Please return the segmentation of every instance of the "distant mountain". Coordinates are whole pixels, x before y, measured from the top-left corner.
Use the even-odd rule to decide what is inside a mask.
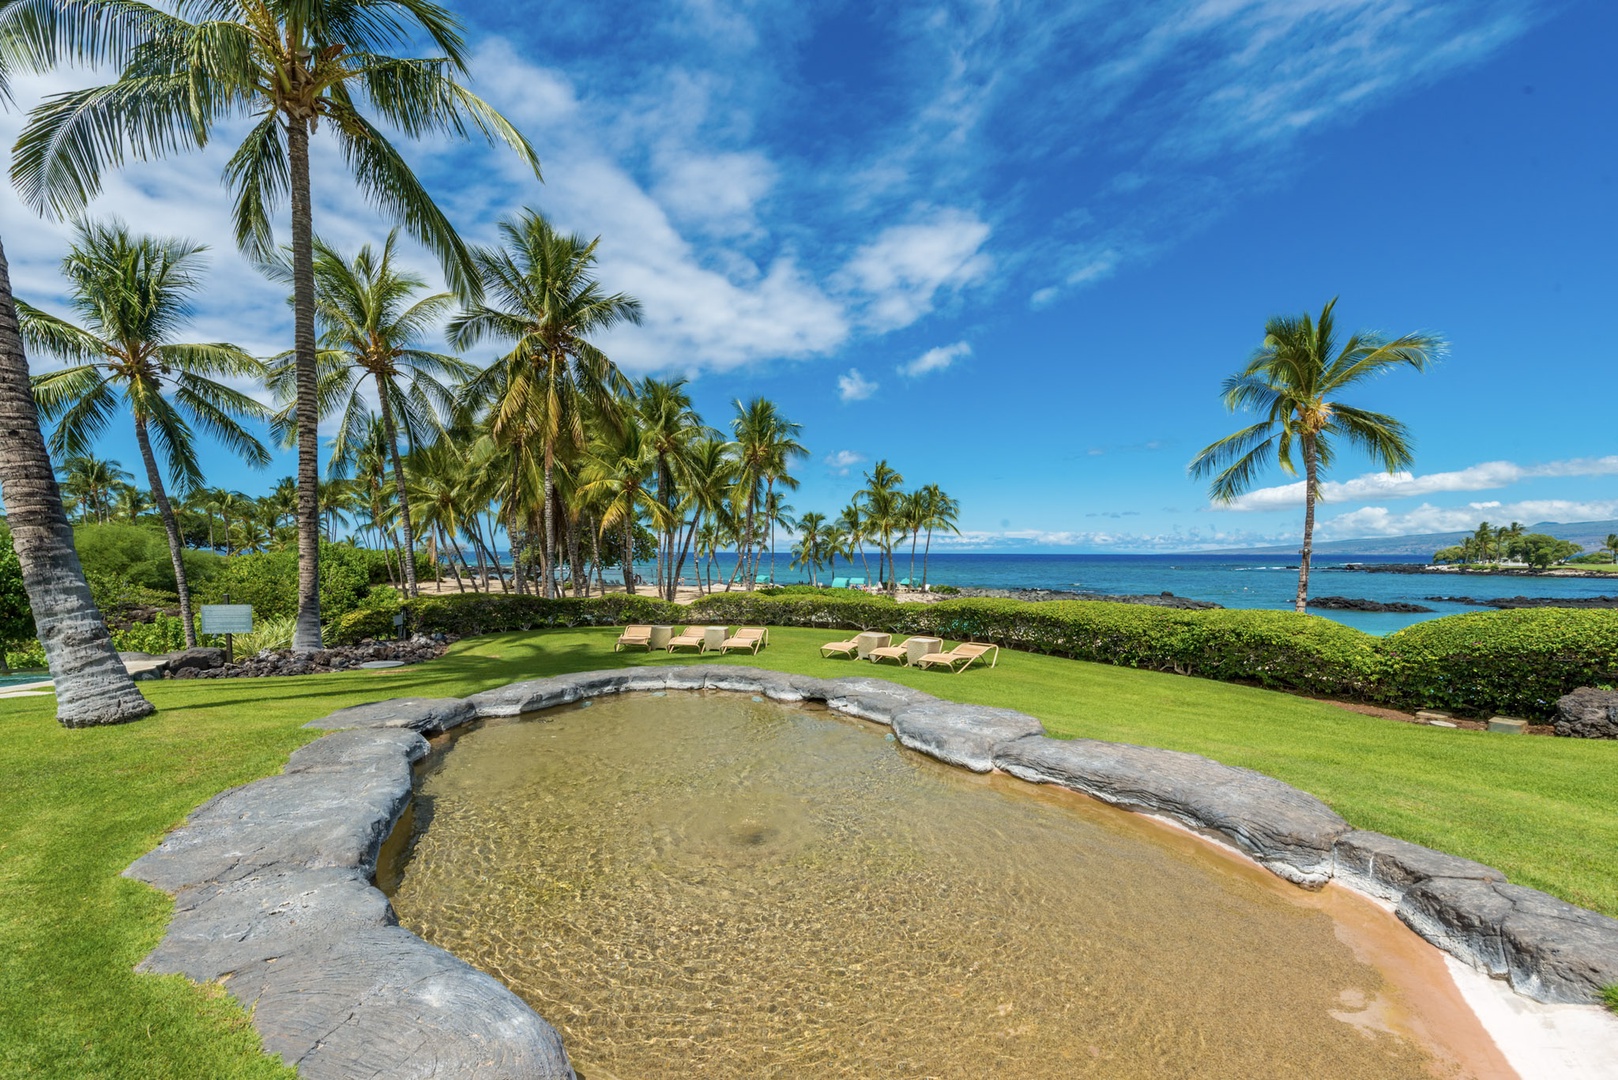
[[[1425,562],[1439,549],[1459,544],[1471,532],[1451,532],[1317,542],[1314,546],[1314,555],[1373,555],[1408,556]],[[1618,533],[1618,520],[1568,523],[1541,522],[1526,526],[1526,532],[1544,533],[1582,545],[1586,552],[1600,550],[1608,535]],[[1219,554],[1298,555],[1298,544],[1227,550]]]

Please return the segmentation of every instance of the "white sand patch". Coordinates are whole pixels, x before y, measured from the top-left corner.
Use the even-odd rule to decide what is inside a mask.
[[[1492,978],[1446,954],[1444,960],[1459,990],[1496,1042],[1499,1049],[1524,1080],[1618,1080],[1618,1017],[1597,1005],[1541,1004],[1514,992],[1505,981]]]

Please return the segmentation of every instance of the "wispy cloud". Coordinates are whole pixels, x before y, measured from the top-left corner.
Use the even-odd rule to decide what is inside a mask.
[[[855,451],[845,449],[835,451],[827,455],[824,459],[825,464],[832,475],[841,476],[848,476],[854,467],[865,462],[868,457]]]
[[[933,309],[941,293],[950,294],[984,279],[994,261],[982,250],[991,230],[989,225],[971,212],[956,208],[942,208],[926,214],[921,220],[886,228],[876,239],[858,249],[846,265],[842,277],[864,308],[866,323],[876,330],[886,331],[910,325]]]
[[[1039,549],[1062,549],[1126,552],[1160,552],[1193,551],[1270,544],[1291,539],[1291,534],[1242,530],[1192,529],[1153,533],[1094,530],[1005,529],[1001,530],[963,530],[959,536],[934,536],[934,549],[965,551],[1009,551]]]
[[[877,383],[865,379],[856,368],[851,368],[844,374],[839,376],[837,382],[840,400],[844,402],[860,401],[870,398],[879,387]]]
[[[956,361],[972,355],[972,347],[968,342],[962,341],[946,346],[934,347],[914,359],[898,366],[899,373],[908,377],[914,377],[946,370]]]
[[[1326,503],[1348,503],[1364,501],[1422,497],[1440,493],[1490,490],[1506,487],[1529,479],[1592,477],[1618,475],[1618,455],[1598,458],[1571,459],[1531,465],[1522,465],[1507,461],[1485,462],[1459,470],[1418,475],[1409,472],[1387,473],[1368,473],[1347,481],[1322,483],[1320,495]],[[1216,508],[1239,511],[1293,510],[1302,505],[1304,498],[1304,482],[1258,489]]]

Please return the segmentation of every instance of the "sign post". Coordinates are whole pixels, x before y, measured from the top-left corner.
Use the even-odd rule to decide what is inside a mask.
[[[234,605],[228,604],[202,605],[200,612],[201,629],[203,633],[224,635],[226,642],[226,663],[233,663],[233,634],[238,633],[251,633],[253,629],[253,613],[251,605]]]
[[[398,612],[393,617],[393,624],[397,631],[399,639],[403,641],[405,634],[404,628],[405,620],[404,612]]]

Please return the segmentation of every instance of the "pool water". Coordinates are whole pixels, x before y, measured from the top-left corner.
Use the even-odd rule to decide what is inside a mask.
[[[558,1028],[584,1080],[678,1077],[1229,1077],[1401,1078],[1471,1074],[1414,1031],[1444,1026],[1421,1016],[1411,991],[1320,898],[1279,882],[1194,838],[1076,796],[998,776],[976,776],[895,747],[886,729],[825,711],[717,694],[630,695],[479,726],[441,744],[422,767],[412,822],[391,841],[378,877],[405,926],[501,979]],[[1380,933],[1409,935],[1380,910],[1369,912]]]
[[[0,688],[11,686],[50,681],[50,675],[46,672],[37,672],[33,673],[22,673],[0,674]]]

